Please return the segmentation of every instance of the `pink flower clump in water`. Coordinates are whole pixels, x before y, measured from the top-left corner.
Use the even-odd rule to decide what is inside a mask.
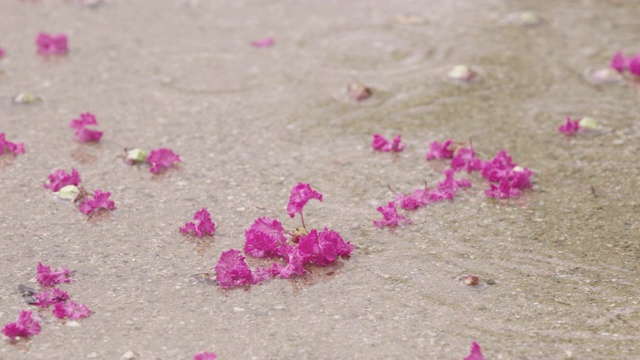
[[[413,223],[410,219],[398,214],[396,206],[394,201],[390,201],[386,206],[381,206],[377,208],[377,211],[381,213],[384,217],[380,220],[374,220],[374,225],[379,228],[386,226],[391,227],[395,227],[405,223]]]
[[[566,123],[560,126],[558,129],[559,132],[569,136],[575,135],[580,129],[580,127],[579,120],[573,120],[569,117],[566,118]]]
[[[240,251],[232,249],[222,253],[216,266],[215,265],[216,279],[217,281],[222,288],[228,288],[245,285],[256,284],[269,277],[269,274],[263,269],[258,269],[253,273],[245,261],[245,257],[241,255]]]
[[[94,191],[93,198],[89,198],[84,201],[80,203],[78,208],[83,214],[87,215],[91,215],[98,209],[114,210],[116,208],[114,201],[110,199],[111,192],[103,192],[99,189]]]
[[[88,317],[91,313],[87,306],[83,304],[79,304],[71,300],[64,302],[56,303],[51,313],[58,318],[63,319],[67,318],[68,319],[76,320],[81,319]]]
[[[181,161],[180,156],[174,153],[171,149],[165,148],[160,148],[152,150],[147,158],[147,162],[151,165],[150,171],[153,173],[160,173],[163,169],[171,167],[175,162]]]
[[[405,144],[401,144],[401,135],[397,135],[392,141],[391,143],[380,134],[374,134],[371,146],[375,151],[386,152],[399,152],[403,151],[406,146]]]
[[[318,199],[321,203],[323,199],[322,194],[312,189],[308,183],[298,183],[291,191],[289,201],[287,208],[287,212],[291,218],[295,217],[295,214],[298,213],[302,216],[302,212],[303,208],[307,203],[310,199]]]
[[[16,143],[6,140],[6,134],[4,133],[0,133],[0,155],[1,155],[6,151],[10,152],[17,155],[18,154],[23,154],[25,151],[24,143]]]
[[[244,252],[249,255],[257,258],[281,256],[284,250],[283,248],[286,244],[286,238],[284,234],[284,229],[282,225],[278,220],[266,217],[262,217],[255,220],[251,227],[245,231],[245,241]]]
[[[95,115],[87,112],[80,115],[80,119],[74,119],[70,122],[69,127],[74,129],[75,135],[78,141],[83,142],[99,142],[104,132],[88,129],[87,126],[94,125],[98,125]]]
[[[53,286],[59,284],[72,282],[70,278],[71,272],[67,269],[63,267],[59,269],[55,270],[51,270],[51,266],[44,266],[40,261],[37,266],[37,272],[36,279],[41,285],[46,287]]]
[[[441,143],[436,141],[432,142],[428,151],[426,154],[426,160],[443,159],[450,159],[454,157],[454,148],[452,139],[449,139]]]
[[[471,148],[460,148],[452,159],[451,162],[451,168],[456,171],[460,171],[464,170],[468,172],[477,171],[481,170],[483,165],[481,160],[476,157],[475,151]]]
[[[466,357],[465,356],[464,360],[485,360],[480,347],[478,343],[477,342],[473,342],[471,346],[471,350],[470,354]]]
[[[65,34],[52,35],[42,32],[38,34],[36,39],[37,53],[41,55],[62,55],[68,53],[68,40]]]
[[[215,360],[217,359],[217,355],[215,353],[209,352],[202,352],[194,355],[193,360]]]
[[[622,74],[626,69],[632,74],[636,76],[640,76],[640,53],[633,56],[627,57],[623,55],[622,51],[618,51],[613,56],[610,63],[610,67],[616,70]]]
[[[22,310],[17,321],[12,323],[6,324],[2,330],[3,333],[8,337],[13,340],[17,337],[21,337],[24,338],[39,334],[41,329],[39,324],[33,317],[33,313],[29,311]]]
[[[180,228],[180,232],[184,234],[191,234],[195,236],[200,238],[206,235],[212,235],[216,230],[216,224],[212,221],[210,213],[205,209],[207,208],[203,208],[194,214],[192,222],[187,222],[184,226]]]
[[[64,302],[69,299],[69,295],[67,292],[57,288],[51,288],[53,289],[43,291],[39,293],[34,294],[34,296],[38,301],[32,304],[43,308],[47,308],[51,305],[53,305]]]
[[[74,168],[72,168],[71,174],[68,173],[61,169],[57,170],[48,176],[49,184],[45,183],[44,187],[54,192],[58,191],[63,187],[69,185],[74,185],[76,186],[80,184],[81,178],[79,172]]]
[[[252,41],[251,42],[250,44],[254,47],[262,48],[266,47],[270,47],[274,45],[275,44],[275,40],[273,38],[269,37],[261,39],[258,40]]]

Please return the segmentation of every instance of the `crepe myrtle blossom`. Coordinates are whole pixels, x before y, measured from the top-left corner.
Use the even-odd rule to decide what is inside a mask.
[[[374,134],[371,146],[375,151],[386,152],[399,152],[403,151],[406,146],[405,144],[401,144],[401,135],[397,135],[392,141],[391,143],[380,134]]]
[[[221,288],[229,288],[239,286],[255,284],[259,283],[272,276],[271,275],[268,270],[263,268],[258,268],[252,272],[246,263],[245,258],[238,250],[231,249],[222,253],[215,267],[216,279]]]
[[[580,125],[579,120],[573,120],[568,116],[567,116],[565,125],[564,124],[557,128],[559,132],[569,136],[575,135],[580,129]]]
[[[471,147],[468,148],[465,147],[458,149],[451,161],[451,168],[456,171],[460,171],[464,170],[468,172],[477,171],[481,170],[483,165],[482,160],[476,157],[475,150]]]
[[[355,81],[348,84],[346,89],[348,96],[352,99],[356,101],[362,101],[372,96],[372,89],[369,87],[359,82]]]
[[[88,129],[87,126],[94,125],[98,125],[95,115],[87,112],[81,114],[79,119],[74,119],[70,122],[69,127],[73,129],[75,133],[76,139],[81,142],[99,142],[103,134],[101,131]]]
[[[60,319],[66,319],[76,320],[85,318],[89,316],[91,312],[86,305],[82,304],[78,304],[71,300],[64,302],[56,303],[52,311],[53,315]]]
[[[518,198],[520,194],[519,189],[511,186],[508,179],[501,179],[498,187],[494,184],[490,184],[490,189],[485,190],[486,196],[493,198],[501,199],[514,198]]]
[[[323,198],[322,194],[312,189],[308,183],[299,183],[293,187],[290,193],[289,202],[287,208],[287,212],[291,218],[295,217],[296,212],[300,214],[303,227],[305,227],[303,215],[302,211],[307,202],[312,199],[316,199],[322,202]]]
[[[616,52],[612,58],[610,63],[610,67],[621,73],[628,69],[630,73],[636,76],[640,76],[640,53],[633,56],[627,57],[624,56],[621,50]]]
[[[254,47],[262,48],[269,47],[273,46],[275,43],[275,39],[271,37],[266,37],[268,38],[258,39],[260,40],[251,41],[250,44]]]
[[[55,270],[51,270],[51,266],[46,266],[39,262],[37,266],[37,272],[36,279],[41,285],[46,287],[53,286],[59,284],[65,283],[69,283],[72,281],[69,277],[71,276],[71,271],[63,267],[59,269]]]
[[[407,223],[413,223],[410,219],[398,214],[396,206],[394,201],[390,201],[386,206],[381,206],[377,208],[377,211],[381,213],[384,217],[380,220],[374,220],[373,222],[376,227],[381,228],[385,226],[391,227],[395,227],[402,224]]]
[[[159,148],[150,151],[146,161],[151,165],[150,171],[155,174],[160,173],[163,169],[171,167],[175,162],[181,161],[180,156],[174,153],[171,149],[165,148]]]
[[[73,167],[70,174],[65,171],[61,169],[55,171],[48,176],[49,183],[45,183],[44,187],[54,192],[58,192],[62,187],[69,185],[74,185],[76,186],[80,184],[81,178],[79,172]]]
[[[24,143],[16,143],[6,140],[6,134],[1,132],[0,133],[0,155],[1,155],[6,151],[10,152],[16,155],[21,154],[23,154],[25,151]]]
[[[201,352],[194,355],[193,360],[215,360],[217,359],[217,355],[215,353],[211,352]]]
[[[262,217],[255,220],[249,229],[245,230],[245,241],[244,252],[249,255],[257,258],[283,256],[285,251],[286,242],[285,231],[282,224],[277,220],[266,217]]]
[[[100,189],[96,189],[93,194],[93,198],[88,198],[79,204],[78,208],[83,214],[88,215],[92,215],[95,211],[99,209],[114,210],[116,207],[114,201],[110,199],[111,192],[104,192]]]
[[[443,159],[450,159],[454,157],[454,153],[455,149],[454,143],[452,139],[449,139],[444,142],[440,143],[440,142],[435,141],[431,143],[428,151],[426,154],[426,160]]]
[[[429,189],[425,180],[425,184],[424,188],[414,190],[414,192],[410,194],[400,194],[395,191],[388,185],[388,187],[396,196],[395,203],[401,208],[405,210],[415,210],[429,203]]]
[[[211,216],[205,207],[194,214],[192,222],[188,222],[178,230],[184,234],[191,234],[199,238],[201,238],[207,235],[212,235],[216,230],[216,224],[211,220]]]
[[[36,302],[32,304],[43,308],[47,308],[51,305],[53,305],[64,302],[69,299],[69,294],[65,291],[58,288],[52,288],[49,290],[45,290],[39,293],[34,294]]]
[[[511,156],[504,150],[502,150],[490,161],[485,162],[481,173],[483,177],[492,182],[499,182],[504,179],[506,179],[511,187],[519,189],[528,189],[532,188],[531,180],[530,179],[533,173],[530,169],[521,167],[514,163]]]
[[[15,340],[16,337],[26,338],[35,335],[39,334],[41,330],[40,325],[34,318],[32,312],[28,311],[22,310],[17,321],[12,323],[6,324],[2,330],[3,333],[12,340]]]
[[[4,57],[6,53],[4,49],[0,47],[0,58]]]
[[[65,55],[68,51],[68,40],[65,34],[52,35],[42,32],[38,34],[36,39],[37,53],[41,55]]]
[[[473,342],[471,346],[471,350],[470,354],[466,357],[465,356],[464,360],[485,360],[480,347],[478,343],[477,342]]]

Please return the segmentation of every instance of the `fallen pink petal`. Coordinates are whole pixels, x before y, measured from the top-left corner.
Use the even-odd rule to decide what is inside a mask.
[[[66,34],[51,35],[43,32],[39,33],[36,39],[37,53],[41,55],[62,55],[68,53],[68,40]]]
[[[268,37],[266,38],[265,38],[253,41],[250,43],[252,46],[260,48],[269,47],[273,46],[275,43],[275,42],[274,38]]]
[[[569,136],[572,136],[576,134],[580,129],[579,119],[577,120],[573,120],[569,117],[566,118],[566,123],[560,126],[558,129],[559,132]]]
[[[16,340],[16,337],[26,338],[35,335],[39,334],[41,330],[40,325],[34,318],[32,312],[28,311],[22,310],[17,321],[12,323],[6,324],[2,330],[3,333],[12,340]]]
[[[519,189],[511,186],[508,179],[502,179],[499,185],[491,184],[489,189],[485,190],[485,193],[488,197],[500,199],[517,198],[519,197],[520,193]]]
[[[99,209],[114,210],[116,207],[114,201],[110,199],[111,193],[109,192],[103,192],[99,189],[94,191],[93,198],[89,198],[80,203],[79,207],[78,207],[81,212],[86,215],[90,215]]]
[[[440,142],[435,141],[431,143],[428,151],[426,154],[426,160],[445,159],[449,159],[453,158],[455,148],[453,144],[453,139],[449,139],[444,142],[440,143]]]
[[[616,52],[612,58],[610,62],[610,67],[616,70],[621,73],[628,67],[629,63],[629,59],[625,58],[621,50],[617,52]]]
[[[0,58],[4,57],[6,53],[6,51],[2,48],[0,46]]]
[[[94,125],[98,125],[95,115],[87,112],[80,115],[80,119],[74,119],[70,122],[69,127],[74,129],[75,135],[77,140],[81,142],[99,142],[104,132],[88,129],[87,126]]]
[[[6,140],[6,134],[0,132],[0,155],[2,155],[5,151],[10,152],[16,155],[21,154],[23,154],[25,151],[24,143],[16,143]]]
[[[180,156],[173,152],[173,150],[166,148],[158,148],[160,149],[155,149],[150,152],[147,158],[147,162],[151,165],[150,171],[153,173],[160,173],[164,169],[171,167],[175,162],[181,161]]]
[[[63,187],[69,185],[74,185],[76,186],[80,184],[81,178],[79,172],[74,168],[72,168],[71,174],[61,169],[57,170],[48,176],[49,184],[45,183],[44,187],[54,192],[59,191]]]
[[[217,355],[215,353],[211,352],[202,352],[194,355],[193,360],[215,360],[217,359]]]
[[[354,248],[349,242],[345,242],[341,236],[336,232],[325,228],[319,234],[316,229],[312,229],[309,234],[300,240],[298,247],[306,256],[308,262],[315,265],[324,266],[331,264],[339,257],[345,257],[350,255]]]
[[[374,220],[373,222],[376,227],[381,228],[385,226],[390,227],[395,227],[401,225],[405,223],[413,223],[410,219],[398,214],[396,206],[394,201],[390,201],[386,206],[381,206],[377,208],[377,211],[381,213],[384,217],[380,220]]]
[[[36,280],[43,286],[47,287],[56,285],[64,283],[69,283],[73,280],[70,279],[71,273],[67,268],[61,267],[60,269],[52,270],[50,266],[46,266],[39,262],[37,266],[37,271]]]
[[[316,199],[322,202],[323,198],[322,194],[312,189],[308,183],[299,183],[291,189],[289,201],[287,208],[287,212],[291,218],[295,217],[296,213],[302,214],[303,209],[307,202],[312,199]]]
[[[194,214],[192,222],[187,222],[184,226],[180,228],[180,232],[184,234],[191,234],[196,237],[201,238],[207,235],[212,235],[216,230],[216,224],[212,221],[210,213],[205,209],[207,208],[203,208]]]
[[[245,261],[245,257],[241,255],[240,251],[232,249],[222,253],[215,267],[216,279],[221,288],[228,288],[259,283],[263,280],[271,276],[266,270],[262,269],[257,271],[255,275],[252,272]]]
[[[430,202],[429,195],[429,190],[425,182],[425,187],[421,189],[417,189],[412,193],[408,195],[401,194],[397,195],[396,202],[402,209],[407,210],[415,210],[422,206],[426,205]]]
[[[475,151],[471,148],[460,148],[453,157],[451,161],[451,168],[456,171],[460,171],[464,170],[468,172],[477,171],[481,170],[483,165],[482,160],[478,159],[475,155]]]
[[[451,199],[456,193],[460,188],[468,188],[472,186],[470,180],[466,179],[455,180],[455,170],[451,169],[444,170],[445,179],[438,184],[437,189],[440,192],[444,194],[450,194],[450,196],[444,196],[447,198]]]
[[[259,258],[281,256],[285,253],[283,247],[286,246],[286,239],[284,233],[284,229],[281,223],[277,220],[266,217],[262,217],[255,220],[251,227],[245,231],[245,241],[244,252],[249,255]]]
[[[629,60],[628,69],[630,73],[636,76],[640,76],[640,54],[638,54],[634,56]]]
[[[485,360],[480,347],[478,343],[477,342],[473,342],[471,346],[471,350],[470,354],[466,357],[465,356],[464,360]]]
[[[401,135],[397,135],[390,144],[388,140],[387,140],[380,134],[373,134],[373,140],[371,146],[375,151],[388,152],[399,152],[403,151],[406,145],[401,143]]]
[[[37,301],[34,305],[44,308],[60,303],[64,302],[69,299],[69,295],[67,292],[57,288],[51,288],[53,289],[43,291],[34,295]]]
[[[52,313],[55,316],[60,319],[67,319],[76,320],[85,318],[89,316],[91,312],[86,305],[82,304],[78,304],[71,300],[69,300],[63,303],[59,303],[55,304]]]

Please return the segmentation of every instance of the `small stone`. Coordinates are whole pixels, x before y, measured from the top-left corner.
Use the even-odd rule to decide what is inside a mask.
[[[603,85],[610,85],[617,84],[621,83],[624,79],[623,75],[613,68],[608,67],[596,70],[588,70],[584,73],[584,77],[590,82],[594,84]]]
[[[130,360],[137,359],[139,355],[139,354],[136,353],[130,350],[126,352],[121,356],[121,359],[126,360]]]
[[[78,322],[74,321],[67,321],[66,323],[65,321],[65,326],[72,327],[79,327],[81,326]]]
[[[460,282],[462,285],[469,286],[474,286],[478,285],[479,281],[479,277],[478,276],[469,274],[470,275],[465,275],[460,278]]]
[[[235,307],[232,309],[236,312],[243,312],[246,310],[243,308],[239,307]]]
[[[464,65],[456,65],[448,72],[447,76],[452,80],[468,82],[472,81],[476,77],[476,73],[468,66]]]
[[[95,352],[92,352],[86,355],[86,358],[96,358],[98,357],[98,353],[94,351]]]
[[[42,100],[40,97],[29,93],[20,93],[13,98],[13,103],[18,104],[24,104],[26,105],[41,102]]]
[[[371,89],[363,84],[358,82],[353,82],[348,85],[347,90],[348,94],[350,98],[357,101],[361,101],[366,99],[370,97],[372,93]]]

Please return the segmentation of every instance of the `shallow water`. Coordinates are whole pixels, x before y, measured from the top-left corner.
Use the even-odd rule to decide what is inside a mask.
[[[606,66],[614,51],[637,52],[640,5],[621,1],[556,2],[552,1],[398,1],[383,3],[238,1],[228,5],[204,1],[110,1],[92,9],[73,2],[0,2],[0,45],[9,53],[0,62],[0,129],[10,140],[25,141],[27,154],[1,158],[0,325],[14,321],[20,309],[28,309],[17,287],[32,282],[37,262],[74,269],[74,283],[64,286],[75,300],[87,304],[95,313],[72,328],[43,313],[42,333],[20,347],[1,342],[0,359],[117,358],[131,350],[142,359],[184,359],[199,351],[215,351],[221,359],[385,359],[463,359],[472,341],[479,342],[487,359],[635,359],[640,351],[639,246],[640,129],[637,83],[601,86],[585,81],[584,71]],[[295,281],[273,280],[248,290],[222,291],[192,275],[210,272],[222,250],[242,247],[244,231],[259,216],[277,217],[290,229],[300,225],[285,214],[289,190],[301,180],[324,194],[324,203],[311,202],[304,211],[308,226],[333,228],[357,247],[350,260]],[[391,231],[374,229],[375,208],[394,198],[387,185],[402,193],[440,181],[444,164],[423,161],[429,142],[449,138],[469,140],[483,159],[505,148],[516,162],[537,172],[535,189],[516,201],[496,202],[483,196],[484,180],[471,174],[474,186],[451,202],[434,205],[409,214],[415,224]],[[51,171],[77,167],[87,187],[112,191],[118,208],[108,218],[89,221],[70,205],[56,199],[40,185]],[[170,147],[184,158],[180,168],[158,177],[119,160],[124,147]],[[204,205],[210,210],[219,230],[210,245],[186,241],[176,230]],[[72,140],[69,120],[86,110],[95,114],[105,135],[99,145],[80,145]],[[45,60],[35,54],[33,41],[39,31],[68,33],[71,53],[65,58]],[[568,139],[555,131],[567,115],[595,117],[607,130],[599,134]],[[397,157],[369,151],[373,132],[389,137],[401,132],[408,148]],[[468,64],[480,73],[480,82],[464,85],[449,82],[445,75],[455,64]],[[343,89],[354,79],[373,87],[374,97],[358,104],[348,99]],[[538,12],[545,21],[536,27],[518,26],[508,19],[524,9]],[[44,102],[27,106],[11,104],[11,98],[22,91],[40,95]],[[483,280],[477,288],[462,287],[457,278],[472,272]],[[273,48],[255,49],[248,42],[268,36],[277,39]]]

